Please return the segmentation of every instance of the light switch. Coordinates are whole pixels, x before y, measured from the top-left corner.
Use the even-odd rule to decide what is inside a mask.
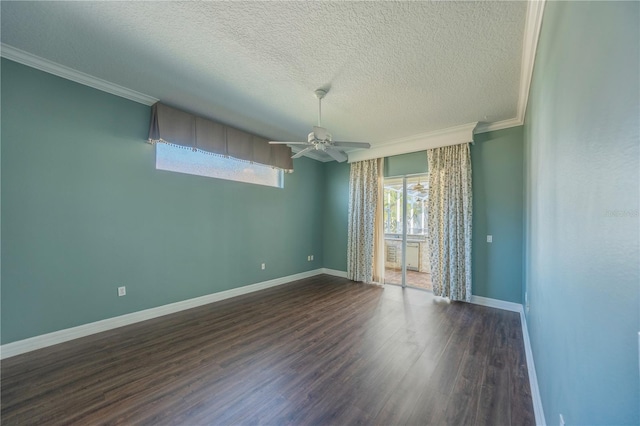
[[[492,235],[487,235],[487,241],[488,243],[492,243]]]

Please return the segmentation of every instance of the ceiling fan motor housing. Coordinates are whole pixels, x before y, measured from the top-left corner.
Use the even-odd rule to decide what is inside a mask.
[[[316,140],[322,142],[331,142],[331,136],[328,132],[326,128],[318,126],[314,126],[313,129],[313,134]]]
[[[324,151],[326,147],[332,145],[331,134],[327,132],[326,128],[318,126],[314,126],[314,131],[308,134],[308,143],[313,144],[316,150],[320,150]]]

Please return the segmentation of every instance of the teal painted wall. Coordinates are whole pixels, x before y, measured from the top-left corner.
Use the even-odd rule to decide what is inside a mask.
[[[473,294],[503,300],[520,303],[522,298],[523,250],[523,140],[522,127],[509,129],[477,135],[475,143],[471,148],[473,176],[474,211],[472,244],[473,280]],[[327,200],[325,204],[325,219],[324,258],[326,267],[339,270],[346,270],[349,164],[326,163],[327,181]],[[390,176],[427,172],[426,151],[385,158],[385,175]],[[494,243],[486,244],[486,234],[494,235]]]
[[[640,250],[639,246],[640,114],[640,2],[547,2],[543,22],[525,122],[526,160],[526,288],[529,298],[528,328],[547,424],[558,424],[560,413],[568,424],[611,425],[640,424],[638,338],[640,327]]]
[[[384,158],[384,177],[389,177],[400,176],[423,173],[427,173],[428,168],[427,159],[427,151],[421,151],[412,153],[404,154]]]
[[[475,135],[475,144],[471,146],[473,182],[472,280],[474,295],[509,301],[522,304],[523,258],[523,200],[524,196],[523,179],[523,128],[521,126],[497,131]],[[493,243],[486,243],[486,235],[493,235]]]
[[[324,267],[331,269],[342,271],[347,271],[347,252],[348,213],[349,183],[350,165],[346,163],[328,162],[324,164],[326,188],[323,213],[324,219],[324,254],[323,258],[324,262]]]
[[[295,173],[285,176],[285,189],[279,189],[155,170],[154,147],[145,143],[151,108],[2,59],[1,189],[2,193],[2,272],[1,324],[2,344],[115,316],[322,267],[324,164],[308,159],[295,160]],[[116,287],[127,286],[127,296],[118,298]],[[314,254],[314,262],[307,262],[307,255]],[[267,270],[260,270],[260,262],[266,262]]]
[[[350,165],[346,163],[324,162],[325,172],[326,188],[324,208],[324,267],[346,272],[347,266],[347,249],[349,186]],[[385,158],[384,165],[384,176],[395,176],[407,174],[425,173],[427,169],[426,158],[426,150],[418,153],[404,154]]]
[[[472,285],[474,295],[518,303],[522,303],[523,259],[523,129],[519,127],[476,135],[471,150],[473,181]],[[396,176],[406,174],[423,173],[427,171],[427,163],[426,151],[385,158],[385,176]],[[493,235],[493,244],[486,243],[486,235]]]
[[[144,142],[148,131],[149,108],[3,59],[2,64],[2,264],[2,344],[119,315],[321,267],[346,271],[347,220],[349,164],[322,163],[306,159],[296,160],[296,172],[285,177],[285,190],[154,170],[154,148]],[[513,132],[483,135],[473,150],[474,184],[474,294],[514,301],[520,295],[510,284],[519,264],[503,257],[510,252],[506,241],[497,235],[510,233],[513,225],[505,221],[518,194],[504,190],[517,180],[510,175],[518,143],[513,141]],[[426,154],[422,152],[386,158],[385,170],[388,176],[426,172]],[[484,240],[483,224],[491,227],[496,239],[491,252],[476,243]],[[116,297],[116,287],[127,286],[127,297]],[[261,262],[267,262],[266,272],[258,269]],[[307,254],[314,254],[315,260],[307,263]],[[482,197],[491,197],[491,202],[483,203]]]

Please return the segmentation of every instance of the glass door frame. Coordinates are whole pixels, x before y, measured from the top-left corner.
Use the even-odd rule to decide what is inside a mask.
[[[402,209],[402,222],[403,226],[402,233],[402,260],[401,264],[402,278],[402,282],[401,284],[402,288],[406,288],[406,273],[407,269],[406,260],[407,233],[407,179],[407,175],[404,175],[402,182],[403,182],[402,189],[403,198]]]

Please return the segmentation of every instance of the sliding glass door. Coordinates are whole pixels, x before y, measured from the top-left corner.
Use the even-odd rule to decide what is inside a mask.
[[[384,185],[384,219],[383,223],[385,238],[385,283],[419,288],[431,290],[431,286],[427,237],[427,223],[428,219],[427,204],[428,194],[427,175],[412,175],[403,177],[385,178]]]
[[[403,277],[404,270],[403,265],[403,260],[404,256],[403,251],[404,246],[403,241],[404,187],[405,178],[385,178],[384,183],[384,230],[385,270],[384,279],[385,283],[403,285],[404,282]]]

